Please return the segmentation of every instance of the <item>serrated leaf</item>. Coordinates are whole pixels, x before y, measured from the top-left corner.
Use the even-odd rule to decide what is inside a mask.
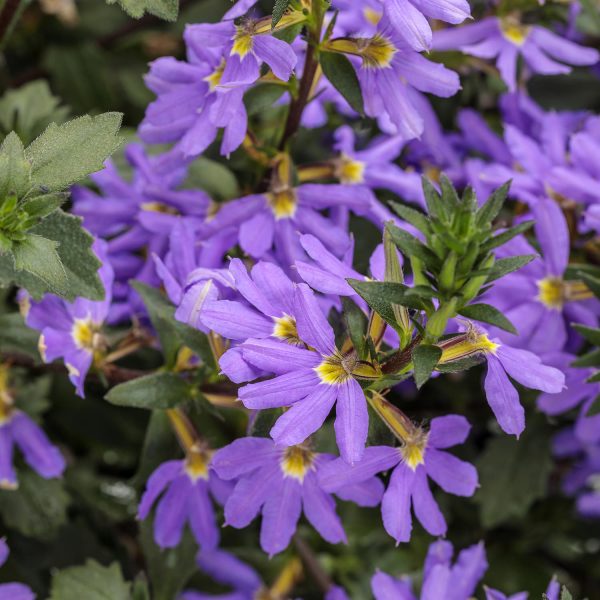
[[[19,486],[18,490],[0,491],[0,513],[5,523],[10,523],[10,527],[26,536],[46,540],[52,539],[67,521],[67,510],[70,500],[69,496],[65,490],[63,479],[45,479],[30,470],[19,471]]]
[[[520,269],[534,260],[538,255],[522,255],[504,258],[496,260],[493,266],[490,270],[486,283],[489,283]]]
[[[439,267],[440,261],[423,243],[410,233],[392,224],[388,223],[386,227],[390,234],[393,241],[405,257],[410,257],[415,256],[424,262],[425,265],[430,269]]]
[[[111,112],[92,117],[88,115],[72,120],[62,125],[52,124],[26,148],[25,155],[31,163],[31,176],[32,184],[42,186],[50,191],[59,191],[80,180],[86,176],[103,168],[105,160],[119,147],[121,141],[117,134],[121,124],[122,114]]]
[[[44,194],[28,198],[23,202],[21,207],[31,217],[38,219],[45,218],[61,206],[68,198],[68,193],[64,192],[54,192],[56,193]]]
[[[189,391],[189,387],[180,376],[169,372],[158,372],[114,386],[104,397],[111,403],[120,406],[126,406],[151,410],[172,408],[184,401]]]
[[[285,12],[290,4],[291,0],[275,0],[275,2],[272,14],[272,23],[271,25],[274,29],[283,16]]]
[[[53,575],[49,600],[130,600],[131,584],[124,580],[119,564],[115,562],[106,568],[93,560],[89,560],[82,566],[71,567],[57,571]]]
[[[443,352],[439,346],[422,344],[418,346],[413,350],[412,355],[414,370],[414,377],[416,385],[420,389],[425,382],[430,378]]]
[[[517,331],[513,324],[495,307],[487,304],[482,303],[480,304],[472,304],[461,308],[458,312],[459,314],[468,318],[493,325],[511,333],[517,334]]]
[[[61,100],[52,94],[46,80],[37,80],[26,84],[16,89],[9,89],[0,100],[0,136],[14,130],[24,144],[28,144],[36,138],[51,122],[62,123],[68,116],[69,108],[60,106]]]
[[[534,502],[545,496],[549,475],[552,469],[550,434],[542,418],[531,418],[524,433],[519,440],[506,436],[496,437],[489,442],[477,464],[480,477],[480,487],[474,499],[480,504],[482,523],[486,528],[494,527],[511,519],[524,517]]]
[[[484,254],[495,248],[502,246],[515,237],[529,230],[533,225],[535,221],[526,221],[503,232],[491,238],[481,246],[480,252]]]
[[[141,18],[147,12],[167,21],[176,21],[179,10],[179,0],[107,0],[108,4],[113,4],[117,2],[129,15],[135,18]]]
[[[14,195],[18,198],[22,197],[28,192],[31,187],[31,179],[30,175],[31,167],[30,163],[26,160],[23,144],[15,132],[11,132],[4,140],[0,148],[0,203],[2,203],[7,196]]]
[[[364,115],[364,104],[363,97],[359,81],[354,68],[349,60],[342,54],[322,51],[320,54],[320,63],[325,76],[336,89],[346,100],[351,107],[360,115]]]
[[[391,202],[392,209],[404,220],[411,224],[426,235],[430,232],[430,227],[428,219],[426,215],[415,209],[405,205],[395,202]]]
[[[140,282],[131,282],[132,287],[140,294],[148,312],[151,321],[159,337],[165,358],[165,364],[170,367],[175,364],[179,348],[184,344],[201,357],[204,363],[216,368],[206,335],[182,322],[176,320],[174,316],[175,308],[160,291]]]
[[[489,198],[477,212],[476,217],[476,225],[480,228],[491,223],[498,215],[507,197],[511,185],[511,181],[508,181],[499,188],[494,191]]]
[[[0,285],[6,286],[12,284],[23,287],[31,294],[34,299],[39,300],[46,292],[53,292],[70,301],[78,297],[84,297],[94,300],[101,300],[104,296],[104,289],[97,272],[101,264],[91,249],[93,238],[81,225],[81,218],[66,214],[60,209],[55,211],[29,232],[59,243],[57,251],[66,274],[66,284],[62,290],[51,289],[44,280],[34,274],[15,270],[12,257],[5,255],[0,257]]]
[[[20,271],[25,271],[36,276],[46,283],[49,289],[60,295],[66,290],[67,280],[66,273],[57,251],[58,242],[33,234],[27,234],[24,241],[13,244],[12,251],[15,263],[15,268]]]

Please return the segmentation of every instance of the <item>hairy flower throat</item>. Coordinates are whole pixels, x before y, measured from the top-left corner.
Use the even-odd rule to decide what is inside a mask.
[[[302,482],[307,472],[312,468],[314,461],[314,453],[304,446],[292,446],[286,449],[281,462],[281,469],[286,477],[290,477]]]
[[[589,299],[593,297],[592,293],[584,283],[580,281],[566,281],[559,277],[555,277],[549,276],[537,282],[539,292],[537,299],[549,309],[561,310],[566,302]]]

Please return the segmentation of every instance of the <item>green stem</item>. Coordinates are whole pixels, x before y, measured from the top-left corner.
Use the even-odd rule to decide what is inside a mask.
[[[15,26],[21,14],[25,8],[30,2],[30,0],[4,0],[0,9],[0,50],[3,49]]]

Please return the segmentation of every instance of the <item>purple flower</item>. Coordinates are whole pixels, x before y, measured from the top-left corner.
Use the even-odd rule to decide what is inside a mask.
[[[570,323],[577,322],[592,327],[597,326],[598,305],[589,289],[580,281],[569,281],[564,279],[564,273],[568,265],[570,246],[570,238],[566,220],[559,205],[553,200],[541,199],[532,207],[536,236],[544,255],[530,263],[523,268],[500,279],[486,296],[486,301],[500,309],[518,330],[518,337],[497,329],[493,330],[494,335],[511,344],[539,354],[563,350],[569,341]],[[527,244],[523,238],[512,240],[497,256],[536,253],[535,249]],[[575,342],[574,349],[581,344]]]
[[[330,455],[315,453],[305,446],[280,447],[267,438],[246,437],[237,440],[216,452],[212,464],[221,478],[228,480],[238,479],[236,485],[225,506],[225,524],[238,528],[244,528],[262,511],[262,522],[260,538],[261,547],[271,556],[285,550],[296,529],[301,512],[326,541],[333,543],[345,542],[346,538],[341,522],[335,511],[335,502],[331,495],[321,488],[318,477],[321,470],[334,458]],[[381,498],[382,484],[374,478],[366,478],[361,483],[349,486],[336,492],[341,499],[353,501],[362,506],[376,506]]]
[[[525,412],[519,401],[519,395],[508,376],[526,387],[549,393],[558,393],[564,388],[565,375],[557,369],[543,364],[538,356],[528,351],[511,347],[502,343],[497,339],[490,340],[484,330],[477,330],[471,326],[467,332],[441,343],[442,353],[440,364],[450,363],[455,360],[475,355],[483,355],[487,362],[487,371],[485,376],[484,385],[487,400],[501,428],[507,433],[519,436],[525,428]]]
[[[154,523],[154,539],[161,548],[174,547],[179,544],[186,522],[188,523],[196,540],[202,549],[214,549],[219,543],[219,533],[210,494],[219,504],[224,504],[230,492],[230,486],[219,478],[215,471],[208,451],[195,446],[191,448],[185,460],[171,460],[160,465],[149,478],[139,506],[138,519],[146,519],[158,499]]]
[[[486,600],[527,600],[530,595],[526,592],[519,592],[509,596],[497,590],[484,586],[484,588],[486,595]],[[557,580],[553,578],[550,582],[545,592],[544,600],[559,600],[560,586]]]
[[[600,392],[600,383],[589,383],[585,381],[594,373],[593,369],[573,368],[569,366],[577,357],[566,353],[558,352],[544,355],[544,363],[559,369],[565,374],[565,388],[557,394],[550,394],[544,393],[540,394],[537,400],[537,404],[540,410],[549,415],[559,415],[579,406],[580,408],[574,431],[579,439],[584,443],[594,444],[600,442],[600,414],[588,414]]]
[[[2,583],[0,586],[0,600],[35,600],[36,596],[30,588],[23,584],[19,583]],[[8,558],[9,552],[8,546],[3,538],[0,538],[0,567],[4,564]]]
[[[105,290],[105,298],[101,301],[93,301],[83,298],[78,298],[71,304],[49,293],[38,303],[22,293],[20,302],[28,326],[41,332],[39,343],[40,354],[45,362],[51,362],[58,358],[62,358],[69,373],[69,377],[79,396],[84,397],[84,384],[86,376],[91,366],[102,358],[106,344],[100,331],[109,311],[113,278],[112,265],[108,262],[106,242],[97,239],[92,247],[102,263],[98,273]]]
[[[210,244],[198,242],[194,224],[187,219],[181,219],[175,223],[169,238],[169,250],[163,259],[157,255],[153,255],[157,273],[160,278],[171,301],[177,307],[174,315],[177,319],[203,331],[207,329],[202,325],[200,317],[206,304],[218,298],[227,298],[233,295],[234,281],[228,269],[221,268],[224,253],[236,242],[231,239],[231,232],[226,232],[213,238]]]
[[[424,121],[413,98],[415,89],[442,97],[449,97],[456,93],[460,87],[458,75],[438,63],[431,62],[410,48],[398,35],[393,33],[387,24],[378,26],[375,35],[369,38],[342,38],[334,39],[326,43],[328,49],[356,56],[362,61],[356,68],[364,98],[366,115],[379,118],[384,113],[396,128],[396,132],[407,140],[418,137],[423,133]]]
[[[515,91],[517,78],[516,73],[518,56],[521,55],[532,73],[547,74],[563,74],[572,72],[570,65],[592,65],[599,61],[599,53],[594,49],[584,47],[555,34],[544,27],[523,24],[515,17],[487,17],[476,23],[457,28],[439,31],[434,34],[432,48],[439,51],[450,50],[460,50],[466,54],[489,59],[494,58],[503,80],[511,91]]]
[[[368,412],[363,392],[352,373],[361,366],[354,352],[344,355],[336,348],[333,330],[325,318],[312,291],[304,284],[299,284],[295,294],[294,311],[298,336],[309,349],[271,340],[249,340],[240,346],[244,360],[260,369],[276,375],[273,379],[247,385],[239,389],[239,398],[247,408],[260,409],[286,406],[290,407],[277,421],[271,431],[272,438],[279,444],[290,446],[301,443],[322,426],[333,406],[337,402],[335,427],[337,443],[343,458],[350,462],[358,461],[363,454],[368,428]]]
[[[281,188],[275,186],[271,192],[248,196],[224,204],[214,218],[208,222],[205,232],[206,236],[214,235],[227,228],[233,227],[237,230],[239,246],[254,259],[272,258],[285,270],[289,270],[297,258],[303,258],[304,254],[299,243],[297,232],[314,234],[326,247],[339,257],[350,247],[350,240],[345,228],[337,226],[319,211],[344,207],[360,215],[368,212],[376,201],[370,189],[362,186],[308,184],[293,188],[283,183]]]
[[[476,588],[488,567],[483,542],[460,551],[458,555],[456,562],[452,565],[453,548],[452,543],[445,541],[437,541],[430,545],[424,565],[423,582],[419,600],[468,600],[473,597]],[[372,589],[376,600],[417,600],[409,580],[403,579],[399,580],[383,572],[377,572],[372,579]]]
[[[181,595],[181,600],[208,600],[212,599],[231,600],[254,600],[260,592],[267,591],[258,573],[251,567],[228,552],[218,549],[202,550],[197,557],[197,564],[200,569],[212,577],[216,581],[233,589],[225,596],[198,592],[190,590],[185,592]]]
[[[393,469],[389,484],[382,501],[382,515],[385,529],[398,543],[410,541],[412,527],[411,506],[417,518],[431,535],[444,535],[447,529],[446,522],[429,488],[428,477],[434,480],[445,492],[466,497],[473,495],[478,485],[478,476],[474,467],[448,453],[444,449],[465,442],[471,427],[463,416],[451,415],[432,419],[429,432],[417,427],[406,419],[395,420],[395,430],[402,443],[400,447],[374,446],[366,448],[362,460],[352,465],[338,459],[324,466],[320,474],[320,483],[325,490],[332,492],[347,485],[360,483],[383,471]]]

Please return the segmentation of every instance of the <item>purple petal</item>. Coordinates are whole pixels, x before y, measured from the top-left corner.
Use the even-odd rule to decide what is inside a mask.
[[[241,347],[243,353],[244,359],[259,368],[278,374],[282,374],[305,369],[313,369],[321,362],[321,358],[318,353],[295,346],[282,341],[271,339],[265,339],[263,340],[250,340],[244,343]]]
[[[471,426],[465,417],[458,415],[449,415],[442,417],[438,417],[431,420],[428,441],[428,445],[435,448],[447,448],[464,443],[468,436]]]
[[[432,478],[444,491],[459,496],[471,497],[474,494],[478,485],[478,476],[477,471],[474,466],[467,462],[463,461],[448,453],[431,448],[427,450],[425,469],[428,476]]]
[[[392,474],[388,488],[384,494],[381,507],[384,526],[387,532],[395,539],[397,543],[410,541],[412,525],[412,519],[410,510],[411,504],[411,496],[415,483],[415,473],[412,469],[400,463],[395,469]]]
[[[308,396],[319,382],[313,369],[296,371],[278,376],[272,379],[254,384],[248,384],[239,390],[239,398],[247,408],[260,409],[288,406]]]
[[[200,317],[202,324],[212,330],[229,339],[242,340],[256,337],[260,338],[270,335],[273,329],[273,321],[255,310],[236,301],[224,300],[218,300],[206,304]]]
[[[318,486],[316,476],[312,473],[308,473],[305,478],[303,483],[302,490],[303,510],[307,519],[326,541],[334,544],[347,541],[345,533],[341,522],[335,510],[335,502],[331,496],[325,492]]]
[[[262,60],[267,63],[277,78],[284,81],[288,81],[296,64],[297,60],[296,54],[290,45],[283,41],[269,35],[256,35],[253,39],[253,48],[256,55]]]
[[[276,444],[290,446],[302,443],[313,433],[319,429],[329,414],[338,394],[338,387],[324,384],[319,384],[303,399],[295,403],[277,420],[270,433]]]
[[[183,466],[181,460],[173,460],[162,463],[152,474],[147,481],[146,487],[138,508],[138,518],[142,520],[147,517],[153,505],[164,490],[174,479],[177,475],[181,473]]]
[[[154,524],[154,538],[157,544],[162,548],[169,548],[177,546],[180,542],[188,512],[187,508],[188,504],[188,497],[191,492],[191,483],[189,478],[185,473],[173,479],[167,491],[159,503],[156,512]]]
[[[519,396],[516,390],[508,378],[499,359],[492,355],[488,355],[487,360],[487,372],[485,377],[484,386],[487,400],[495,415],[501,428],[507,433],[519,436],[523,431],[525,427],[525,415],[524,410],[519,401]]]
[[[416,600],[416,599],[410,588],[409,582],[400,581],[383,572],[378,571],[372,578],[371,583],[373,593],[376,600]]]
[[[295,531],[301,512],[301,486],[298,480],[286,477],[278,488],[271,490],[263,509],[263,516],[260,537],[260,542],[262,549],[271,556],[284,550],[288,545]]]
[[[259,212],[240,226],[239,235],[239,240],[241,248],[248,254],[256,259],[263,257],[272,246],[274,237],[275,225],[273,214],[269,210],[264,210]]]
[[[416,516],[426,530],[432,535],[445,535],[447,528],[446,523],[437,503],[434,498],[429,487],[425,470],[421,465],[415,472],[412,495],[413,508]]]
[[[535,233],[541,247],[550,275],[562,276],[567,266],[569,258],[570,238],[566,218],[557,202],[547,199],[542,199],[532,208],[533,216],[535,220]]]
[[[334,354],[335,350],[335,342],[334,333],[332,328],[321,311],[314,293],[304,284],[299,284],[296,291],[295,298],[295,313],[299,337],[308,345],[317,349],[322,355],[327,356]]]
[[[541,363],[540,359],[534,354],[525,350],[517,349],[505,345],[501,345],[496,351],[498,359],[501,362],[502,366],[511,377],[523,385],[530,388],[550,393],[555,393],[559,392],[564,388],[565,376],[561,371],[553,367],[547,366]]]
[[[17,487],[17,478],[13,463],[13,440],[10,431],[9,424],[0,426],[0,489],[13,489]]]
[[[421,12],[407,0],[388,0],[384,5],[385,14],[394,28],[410,46],[413,50],[420,51],[425,51],[430,48],[432,39],[432,32],[427,20]]]
[[[359,461],[363,455],[368,432],[369,420],[366,401],[361,386],[352,378],[338,387],[335,425],[336,439],[341,456],[346,462],[353,464]]]
[[[278,452],[270,439],[257,437],[244,437],[236,440],[216,452],[213,457],[211,463],[212,466],[220,477],[228,480],[237,478],[254,470],[260,468],[278,457]]]
[[[212,549],[216,548],[219,542],[219,533],[216,522],[214,510],[209,496],[207,482],[199,478],[191,487],[190,493],[188,497],[188,510],[190,526],[196,540],[202,549]]]
[[[335,492],[338,497],[343,500],[353,502],[362,507],[374,507],[380,504],[385,488],[382,481],[375,476],[365,481],[353,484],[340,488]],[[344,461],[340,461],[344,464],[348,464]]]
[[[20,583],[6,583],[4,584],[0,584],[0,600],[35,600],[36,596],[29,587]]]
[[[260,577],[255,570],[232,554],[223,550],[215,549],[217,550],[204,550],[198,554],[197,561],[199,568],[220,583],[231,586],[235,588],[250,592],[254,592],[260,588],[262,584]]]

